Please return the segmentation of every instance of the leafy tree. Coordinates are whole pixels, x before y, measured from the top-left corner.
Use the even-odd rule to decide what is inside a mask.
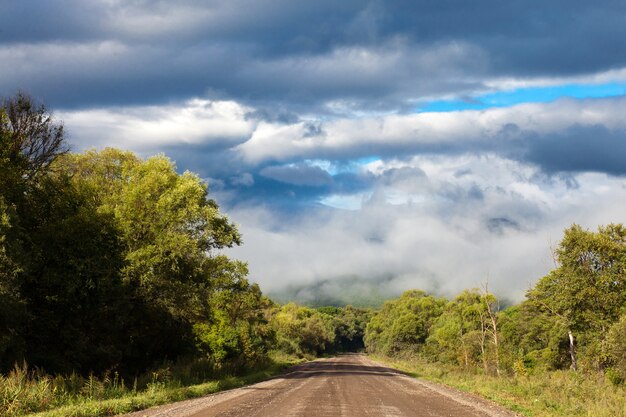
[[[271,324],[276,333],[277,347],[285,352],[296,354],[301,356],[322,354],[334,345],[335,331],[333,324],[333,317],[310,308],[299,306],[293,303],[289,303],[276,310],[271,319]]]
[[[0,367],[5,369],[24,357],[27,344],[25,329],[29,321],[28,302],[23,295],[23,279],[28,270],[36,260],[36,254],[29,251],[32,241],[28,228],[30,224],[47,220],[31,218],[33,204],[44,191],[41,186],[42,178],[56,157],[66,151],[63,141],[63,126],[54,120],[45,107],[35,103],[29,96],[19,92],[16,96],[0,100],[0,359]]]
[[[480,346],[481,338],[479,313],[482,309],[480,294],[476,291],[464,290],[454,301],[447,303],[442,314],[434,323],[429,339],[429,345],[435,345],[430,348],[436,351],[436,358],[445,362],[453,362],[467,367],[479,362],[481,353]]]
[[[207,198],[207,186],[194,174],[186,172],[181,175],[177,174],[173,163],[163,156],[156,156],[143,161],[129,153],[110,149],[100,152],[91,151],[84,154],[69,155],[61,163],[68,172],[76,178],[82,178],[100,204],[99,211],[110,213],[115,217],[126,247],[124,279],[147,299],[168,309],[172,314],[186,317],[206,303],[213,282],[219,282],[227,271],[216,268],[210,254],[211,250],[241,244],[241,239],[236,227],[221,214],[216,203]]]
[[[578,347],[588,351],[588,357],[596,357],[601,350],[600,341],[612,323],[618,319],[622,308],[626,301],[626,229],[621,225],[611,225],[600,227],[598,232],[590,232],[575,224],[565,231],[565,235],[555,253],[558,267],[539,281],[534,289],[529,292],[528,298],[557,319],[568,335],[571,368],[577,369],[577,360],[575,339],[578,338]],[[601,366],[600,361],[594,360],[596,366]]]
[[[365,335],[365,341],[368,351],[389,354],[394,354],[404,350],[416,351],[421,349],[429,335],[430,330],[435,321],[442,313],[446,303],[445,299],[437,298],[427,295],[424,291],[411,290],[405,292],[399,299],[386,302],[378,313],[374,315],[368,324]]]
[[[6,243],[7,233],[11,226],[9,221],[9,217],[4,200],[0,196],[0,359],[0,370],[8,368],[14,363],[23,357],[24,343],[19,331],[24,324],[25,315],[24,306],[19,291],[17,283],[17,277],[19,272],[19,268],[7,253]]]
[[[0,177],[4,179],[3,183],[0,187],[0,193],[6,196],[15,186],[28,180],[32,181],[45,172],[50,164],[61,154],[67,151],[64,141],[64,130],[62,124],[55,121],[47,109],[43,104],[38,104],[26,94],[20,92],[13,97],[2,100],[0,107]],[[16,192],[11,195],[16,196]]]
[[[1,364],[5,369],[24,357],[32,364],[57,372],[77,370],[83,372],[120,368],[128,373],[139,372],[156,363],[183,355],[199,353],[228,360],[243,358],[243,362],[257,360],[264,355],[272,338],[265,314],[269,301],[263,297],[258,287],[248,283],[246,265],[215,254],[213,250],[240,244],[241,238],[236,228],[207,196],[207,187],[197,176],[188,172],[178,174],[173,163],[162,155],[143,161],[131,153],[111,149],[68,155],[63,142],[63,126],[54,121],[42,106],[36,106],[24,95],[6,101],[0,112],[0,170],[4,177],[0,187],[0,342]],[[230,350],[204,350],[199,338],[201,324],[221,335],[232,334]]]
[[[500,333],[498,325],[498,307],[497,300],[493,294],[487,292],[475,290],[465,290],[452,301],[447,304],[442,314],[438,317],[433,326],[428,341],[429,353],[439,360],[458,364],[467,368],[481,362],[486,373],[493,369],[497,375],[500,369]]]
[[[149,342],[150,337],[169,349],[154,353],[153,358],[179,356],[196,348],[218,362],[240,358],[256,360],[266,352],[266,342],[262,337],[266,331],[260,311],[265,302],[258,287],[249,284],[245,277],[247,270],[245,264],[214,254],[213,250],[240,244],[241,238],[235,226],[220,212],[216,203],[207,198],[207,186],[193,173],[178,174],[173,163],[163,156],[156,156],[143,161],[131,153],[107,148],[102,152],[90,151],[83,154],[69,154],[58,160],[53,167],[71,176],[76,185],[96,202],[97,212],[113,217],[124,249],[124,261],[120,271],[134,310],[148,309],[151,313],[146,320],[130,320],[128,333],[133,335],[129,348],[131,357],[137,357]],[[163,323],[169,323],[170,331],[163,331]]]
[[[607,361],[610,366],[608,374],[612,382],[616,384],[622,384],[626,379],[626,315],[623,315],[620,320],[613,324],[610,328],[607,335],[603,353],[607,356]]]
[[[367,324],[371,318],[371,311],[364,309],[356,308],[350,305],[343,308],[339,308],[334,317],[333,325],[335,329],[335,349],[339,351],[352,352],[360,350],[365,348],[364,336]],[[321,308],[317,310],[324,312]]]
[[[230,260],[224,256],[218,256],[215,261],[222,264],[224,268],[237,276],[229,280],[224,280],[214,294],[209,299],[210,308],[205,311],[206,316],[196,319],[193,329],[198,349],[217,363],[222,363],[226,361],[235,362],[240,366],[257,362],[264,358],[274,341],[274,333],[269,324],[268,311],[273,305],[271,301],[263,296],[258,285],[249,283],[245,277],[248,268],[240,262]],[[227,268],[228,263],[236,264]]]
[[[24,329],[27,344],[26,355],[32,364],[46,367],[51,371],[84,371],[105,369],[121,360],[123,343],[117,339],[121,329],[118,322],[128,310],[120,273],[123,261],[122,249],[113,220],[109,215],[96,213],[87,199],[76,190],[66,178],[45,178],[40,185],[38,194],[29,199],[29,208],[22,213],[22,225],[27,233],[23,237],[24,257],[18,258],[22,268],[19,274],[19,291],[28,308],[28,322]]]

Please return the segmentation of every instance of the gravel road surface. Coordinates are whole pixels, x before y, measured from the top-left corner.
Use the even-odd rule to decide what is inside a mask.
[[[470,417],[479,416],[510,417],[518,415],[479,398],[436,384],[415,379],[371,360],[365,356],[353,354],[313,361],[294,367],[285,375],[264,382],[195,399],[167,405],[127,415],[129,417],[307,417],[425,416],[457,416]]]

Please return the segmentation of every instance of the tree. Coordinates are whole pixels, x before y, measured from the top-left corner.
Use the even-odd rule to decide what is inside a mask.
[[[122,283],[120,272],[123,264],[123,250],[113,218],[105,213],[98,213],[88,198],[73,187],[70,179],[65,177],[43,177],[37,192],[30,197],[28,209],[21,212],[23,253],[18,259],[21,269],[18,275],[19,292],[28,309],[28,320],[22,331],[26,344],[25,355],[32,365],[45,366],[48,371],[61,372],[102,370],[122,361],[125,341],[119,339],[123,332],[125,318],[129,312],[128,299]]]
[[[215,291],[209,298],[210,309],[204,310],[204,315],[194,320],[193,330],[197,348],[217,363],[223,363],[229,361],[240,367],[258,362],[264,358],[275,340],[274,333],[269,324],[268,310],[274,306],[268,298],[263,296],[258,285],[249,283],[245,277],[247,273],[247,266],[240,262],[231,260],[222,255],[215,258],[216,264],[220,264],[223,269],[229,271],[230,279],[223,279],[220,284],[214,284]]]
[[[53,166],[55,170],[71,177],[74,185],[94,201],[97,212],[113,219],[123,249],[123,263],[119,271],[130,300],[132,311],[125,333],[131,337],[127,351],[127,361],[131,358],[145,367],[147,358],[153,361],[198,352],[221,363],[227,361],[254,362],[267,352],[265,335],[271,336],[260,311],[266,304],[259,289],[246,281],[247,265],[215,253],[215,249],[241,244],[241,239],[236,227],[222,214],[214,201],[207,198],[207,185],[189,171],[179,175],[173,162],[161,155],[142,160],[132,153],[111,149],[99,151],[89,151],[82,154],[68,154],[57,160]]]
[[[30,252],[32,242],[29,227],[39,221],[47,220],[31,218],[34,201],[42,194],[42,180],[52,162],[67,149],[64,144],[63,125],[55,121],[45,107],[36,103],[24,93],[18,93],[15,97],[0,100],[0,355],[0,367],[5,369],[24,357],[27,344],[25,330],[29,321],[28,302],[23,293],[23,279],[35,261],[36,254]]]
[[[273,338],[266,312],[271,304],[256,286],[246,281],[247,266],[215,252],[219,249],[241,244],[241,238],[235,225],[221,213],[217,204],[209,198],[207,185],[191,172],[178,173],[174,164],[162,155],[142,160],[132,153],[112,149],[70,155],[64,141],[64,126],[55,120],[44,106],[22,93],[0,104],[0,367],[6,369],[21,359],[52,372],[122,370],[129,374],[142,371],[156,363],[186,355],[201,355],[247,363],[263,358]],[[208,333],[226,335],[224,344],[204,343]]]
[[[448,302],[443,312],[434,323],[428,340],[429,348],[435,358],[447,362],[454,362],[467,368],[481,362],[486,373],[493,369],[499,376],[500,370],[500,336],[498,328],[498,302],[494,295],[485,290],[481,291],[476,289],[463,291],[452,302]]]
[[[7,212],[7,207],[0,195],[0,359],[0,370],[6,369],[23,357],[24,343],[19,331],[24,324],[25,316],[24,305],[22,301],[17,283],[17,279],[19,272],[19,267],[9,255],[7,252],[6,244],[7,234],[11,226],[9,220],[9,216]]]
[[[47,167],[60,155],[68,151],[64,141],[64,129],[62,123],[56,122],[43,104],[38,104],[25,93],[20,92],[13,97],[3,100],[0,109],[0,164],[3,168],[2,172],[4,178],[17,179],[32,179],[46,171]],[[12,176],[5,176],[10,165]]]
[[[560,321],[566,330],[569,343],[570,364],[573,369],[577,368],[577,347],[589,351],[589,358],[596,357],[601,348],[600,342],[611,324],[618,320],[622,308],[626,301],[626,227],[612,224],[605,227],[600,227],[596,233],[586,230],[575,224],[567,230],[555,253],[558,267],[538,282],[535,288],[528,292],[528,298]],[[594,360],[596,366],[603,366],[599,361]]]
[[[173,163],[164,156],[156,156],[143,161],[130,153],[111,149],[100,152],[91,151],[83,154],[69,155],[59,161],[59,165],[87,188],[99,205],[98,211],[109,213],[115,218],[126,248],[123,273],[125,281],[150,302],[161,305],[175,315],[190,318],[189,314],[205,306],[213,285],[228,277],[235,264],[228,264],[226,268],[217,267],[211,255],[213,250],[240,244],[241,238],[235,225],[222,214],[214,201],[207,198],[208,188],[196,175],[189,172],[178,174]]]
[[[606,343],[603,353],[608,357],[608,361],[611,367],[608,373],[610,379],[615,383],[623,383],[626,379],[626,315],[623,315],[618,322],[614,323],[610,328],[607,334]]]
[[[494,364],[496,373],[500,377],[500,336],[498,326],[498,316],[497,314],[500,309],[498,300],[493,294],[489,293],[487,285],[485,285],[484,289],[481,293],[481,301],[484,306],[484,308],[480,310],[481,323],[481,327],[483,334],[487,334],[491,336],[492,340]]]
[[[288,353],[293,353],[302,356],[315,355],[323,353],[333,347],[335,335],[335,330],[333,326],[333,317],[329,315],[307,307],[299,306],[293,303],[288,303],[275,311],[271,318],[271,324],[276,333],[277,345],[278,348]]]
[[[356,308],[350,305],[343,308],[335,308],[336,310],[332,315],[334,319],[333,324],[335,331],[335,349],[339,351],[357,351],[365,348],[364,339],[366,326],[371,317],[371,311],[364,309]],[[333,307],[319,308],[318,310],[326,314]]]
[[[408,290],[398,299],[386,302],[378,313],[373,316],[366,329],[365,340],[368,351],[388,354],[392,354],[402,351],[419,351],[425,344],[432,326],[437,318],[442,314],[446,301],[445,299],[437,298],[427,295],[424,291]]]

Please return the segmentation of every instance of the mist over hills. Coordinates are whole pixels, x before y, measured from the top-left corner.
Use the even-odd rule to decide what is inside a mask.
[[[401,278],[394,276],[379,277],[375,279],[356,276],[349,276],[324,279],[309,283],[287,285],[283,288],[264,291],[273,301],[283,304],[293,302],[311,307],[331,306],[342,307],[349,305],[356,307],[379,309],[385,301],[399,297],[405,291],[412,289],[423,290],[435,296],[448,298],[452,301],[458,294],[447,293],[439,288],[434,280],[429,288],[407,288]],[[500,308],[505,308],[516,303],[508,297],[496,294],[498,298]]]
[[[331,278],[309,283],[288,285],[284,288],[266,292],[270,298],[280,303],[294,302],[312,307],[327,306],[342,306],[351,305],[357,307],[376,308],[381,307],[385,300],[399,296],[403,291],[393,285],[394,278],[390,277],[374,280],[356,276],[348,276],[350,277]]]

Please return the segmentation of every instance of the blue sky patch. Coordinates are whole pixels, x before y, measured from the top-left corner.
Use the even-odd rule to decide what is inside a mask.
[[[610,97],[626,95],[626,83],[609,83],[605,84],[589,84],[585,85],[579,84],[573,84],[545,87],[522,88],[509,91],[504,91],[477,96],[462,100],[439,100],[430,102],[419,108],[418,112],[445,112],[467,110],[479,110],[497,107],[507,107],[522,103],[551,102],[561,98],[573,98],[577,99]]]

